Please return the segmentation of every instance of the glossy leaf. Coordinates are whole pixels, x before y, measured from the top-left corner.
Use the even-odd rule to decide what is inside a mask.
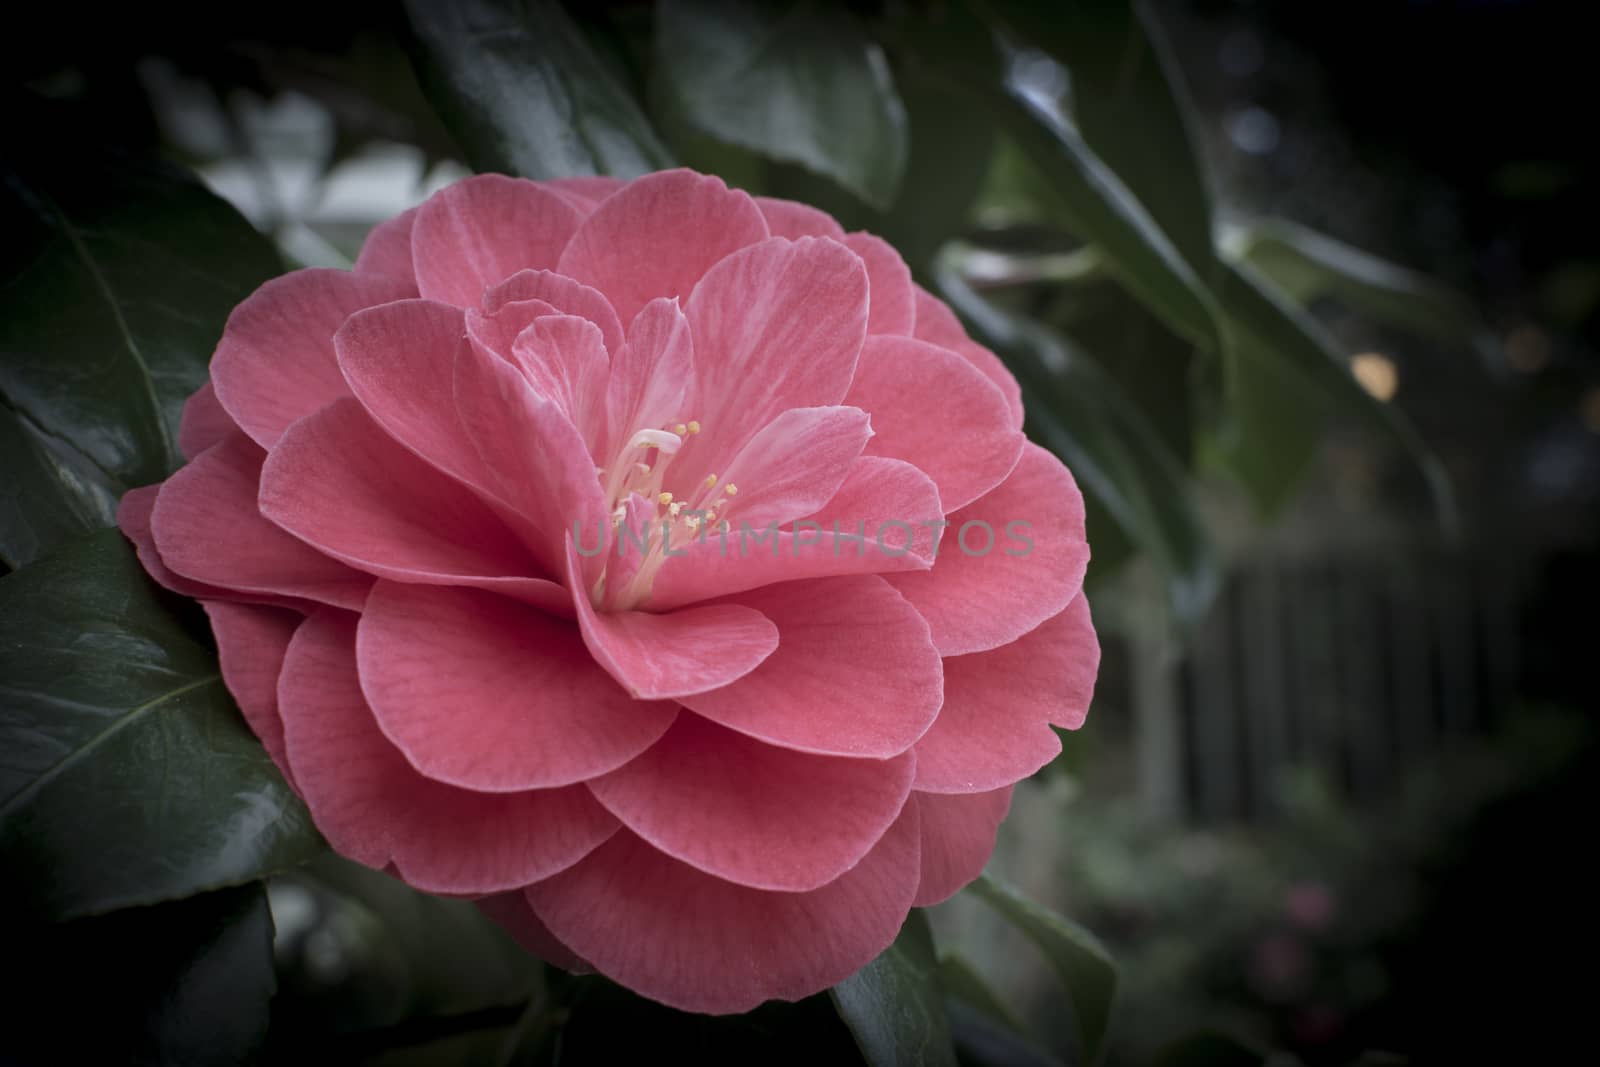
[[[1017,0],[980,0],[983,9],[1020,44],[1043,50],[1069,68],[1072,87],[1072,115],[1084,140],[1139,200],[1201,280],[1209,283],[1216,271],[1210,192],[1196,147],[1189,100],[1170,54],[1139,4],[1129,0],[1071,4],[1040,4]]]
[[[1442,525],[1453,531],[1457,520],[1454,494],[1444,467],[1406,418],[1392,405],[1378,402],[1363,390],[1349,371],[1348,361],[1318,323],[1246,264],[1227,264],[1219,292],[1237,341],[1230,354],[1234,362],[1228,373],[1230,406],[1236,423],[1224,433],[1220,446],[1230,468],[1240,473],[1259,503],[1269,508],[1282,492],[1281,477],[1265,483],[1249,474],[1262,460],[1274,460],[1271,450],[1287,447],[1308,450],[1310,445],[1296,434],[1295,427],[1308,425],[1312,412],[1337,415],[1377,429],[1402,449],[1423,477]],[[1286,431],[1284,436],[1271,432],[1273,426]]]
[[[209,359],[230,309],[281,268],[271,245],[233,209],[184,172],[161,162],[102,147],[103,139],[76,128],[70,115],[24,109],[12,135],[19,147],[0,168],[0,220],[8,239],[0,261],[0,401],[22,425],[1,432],[27,434],[17,462],[23,472],[0,500],[0,554],[14,564],[25,563],[66,533],[106,521],[105,503],[127,488],[161,480],[182,461],[175,441],[183,400],[205,380]]]
[[[1488,330],[1467,299],[1442,283],[1288,220],[1270,220],[1230,231],[1223,244],[1230,257],[1247,263],[1297,304],[1305,306],[1322,297],[1332,297],[1378,321],[1448,342],[1483,344]]]
[[[86,1063],[195,1064],[254,1062],[267,1031],[274,984],[272,923],[260,882],[146,908],[129,909],[48,928],[7,932],[8,965],[20,980],[8,992],[7,1061],[21,1063]]]
[[[6,457],[7,476],[0,488],[0,561],[13,568],[25,565],[64,541],[91,530],[113,524],[116,502],[99,473],[70,446],[48,439],[31,428],[18,412],[0,405],[0,454]]]
[[[629,91],[595,52],[579,28],[555,0],[460,0],[448,3],[409,0],[404,4],[415,40],[417,69],[425,91],[476,169],[538,179],[597,174],[631,177],[673,165],[670,156]]]
[[[914,63],[958,90],[975,95],[1048,183],[1052,206],[1067,230],[1100,251],[1109,270],[1180,335],[1209,351],[1220,351],[1224,346],[1218,308],[1209,290],[1154,218],[1114,170],[1093,149],[1057,109],[1041,101],[1007,75],[1006,56],[990,27],[961,4],[952,3],[925,18],[920,16],[900,27],[905,62]]]
[[[940,982],[948,998],[959,1000],[985,1015],[994,1023],[1004,1028],[1021,1032],[1022,1024],[1012,1011],[1006,1007],[995,993],[967,960],[959,955],[951,954],[940,957],[939,963]]]
[[[1197,511],[1193,484],[1156,432],[1111,379],[1082,352],[1037,323],[1007,313],[976,293],[946,268],[939,274],[940,290],[981,341],[1000,354],[1021,382],[1034,434],[1069,466],[1085,494],[1100,503],[1134,542],[1150,554],[1166,581],[1169,604],[1175,618],[1188,623],[1202,617],[1218,585],[1214,549]]]
[[[239,716],[220,679],[214,658],[168,611],[119,531],[94,532],[0,581],[0,825],[0,854],[9,873],[5,892],[23,913],[59,920],[161,901],[244,882],[304,860],[322,848],[304,809]]]
[[[869,1067],[954,1066],[956,1060],[944,1004],[932,934],[924,913],[913,909],[895,942],[870,964],[829,991],[839,1014],[853,1034]]]
[[[329,1036],[370,1035],[378,1031],[465,1016],[530,1000],[543,993],[543,965],[520,948],[472,903],[417,892],[391,876],[326,853],[308,865],[272,879],[269,888],[275,912],[284,917],[279,930],[279,963],[282,986],[275,1007],[275,1033],[284,1048],[304,1045],[307,1056],[316,1054],[312,1045]],[[329,955],[338,957],[338,967],[327,966]]]
[[[888,208],[900,188],[908,155],[908,119],[882,51],[845,7],[806,0],[767,4],[733,4],[709,0],[665,0],[656,7],[656,61],[674,105],[684,119],[713,137],[826,175],[874,206]]]
[[[1021,895],[986,875],[974,882],[970,889],[1032,940],[1058,975],[1067,992],[1078,1038],[1078,1050],[1084,1063],[1094,1063],[1103,1051],[1117,981],[1116,968],[1100,942],[1085,929]]]

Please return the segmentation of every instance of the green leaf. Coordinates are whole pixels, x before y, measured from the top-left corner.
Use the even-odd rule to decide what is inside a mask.
[[[1001,127],[1048,182],[1052,205],[1067,230],[1100,251],[1109,270],[1137,297],[1186,339],[1214,353],[1224,349],[1219,310],[1211,293],[1155,219],[1124,182],[1058,111],[1033,98],[1007,76],[1005,54],[988,25],[955,2],[926,18],[920,17],[900,26],[902,58],[960,91],[974,94],[992,111]]]
[[[686,120],[713,137],[824,174],[878,208],[888,208],[900,188],[908,154],[908,119],[883,53],[844,7],[803,0],[779,4],[733,4],[709,0],[665,0],[657,5],[656,60],[674,105]]]
[[[1216,271],[1210,192],[1198,155],[1189,100],[1174,61],[1141,6],[1132,0],[1050,5],[1014,0],[979,0],[984,10],[1008,30],[1018,44],[1042,49],[1070,69],[1072,89],[1072,110],[1078,129],[1089,146],[1127,186],[1201,279],[1210,282]]]
[[[1228,232],[1223,245],[1230,258],[1245,262],[1302,308],[1321,298],[1332,297],[1380,322],[1447,342],[1484,345],[1489,331],[1467,298],[1437,281],[1288,220],[1269,220]]]
[[[183,401],[205,381],[210,357],[230,309],[281,268],[271,245],[228,205],[205,190],[193,177],[165,163],[102,147],[104,139],[75,125],[73,115],[28,107],[13,134],[15,150],[0,165],[0,218],[8,240],[0,258],[0,403],[21,426],[0,431],[17,444],[22,476],[0,502],[0,555],[15,564],[25,563],[68,533],[106,521],[105,503],[130,487],[158,482],[181,463],[175,437]]]
[[[0,404],[0,454],[7,457],[7,480],[0,488],[0,561],[13,568],[24,566],[64,540],[114,523],[116,501],[93,466],[65,442],[51,441],[30,427],[19,413]]]
[[[991,1019],[1000,1026],[1020,1032],[1023,1024],[999,999],[994,992],[966,959],[955,953],[940,957],[939,968],[941,984],[948,997],[960,1000]]]
[[[422,894],[389,875],[326,853],[311,863],[273,879],[269,887],[276,909],[306,918],[280,930],[282,984],[276,1008],[285,1043],[379,1030],[422,1019],[450,1018],[529,1000],[543,991],[543,967],[470,902]],[[337,955],[342,965],[333,969],[324,964],[327,954]]]
[[[1187,1036],[1164,1048],[1158,1056],[1157,1067],[1261,1067],[1269,1058],[1267,1053],[1227,1034],[1213,1031],[1207,1031]]]
[[[924,913],[913,909],[895,942],[870,964],[829,991],[838,1013],[852,1032],[864,1058],[871,1067],[895,1067],[899,1065],[955,1066],[956,1060],[944,1004],[932,934]]]
[[[1421,473],[1441,523],[1449,532],[1456,529],[1457,517],[1453,491],[1443,465],[1399,410],[1366,394],[1350,372],[1347,360],[1315,320],[1262,278],[1246,263],[1226,264],[1220,296],[1236,337],[1228,377],[1229,404],[1235,420],[1219,441],[1220,452],[1261,504],[1269,509],[1283,492],[1280,456],[1273,454],[1282,448],[1308,456],[1311,446],[1303,427],[1315,424],[1314,414],[1339,415],[1375,429],[1399,446]],[[1262,464],[1270,464],[1268,480],[1261,480]]]
[[[8,964],[16,978],[8,992],[7,1060],[28,1063],[234,1064],[254,1062],[267,1031],[274,984],[272,922],[260,882],[145,908],[133,908],[44,929],[7,932]]]
[[[1190,623],[1202,617],[1216,590],[1218,575],[1213,547],[1197,511],[1192,482],[1161,437],[1115,383],[1086,354],[1040,324],[1005,312],[980,296],[947,267],[939,271],[939,290],[984,344],[997,351],[1021,382],[1032,430],[1070,468],[1086,496],[1099,503],[1138,546],[1148,553],[1164,578],[1171,612],[1179,622]]]
[[[673,161],[631,94],[595,52],[579,28],[554,0],[455,0],[449,3],[407,0],[405,5],[415,40],[416,62],[422,87],[476,169],[539,179],[598,174],[630,178],[672,165]]]
[[[238,715],[221,681],[214,658],[168,612],[120,532],[94,532],[0,581],[0,825],[0,854],[9,873],[5,892],[23,913],[60,920],[161,901],[244,882],[299,862],[322,848],[305,810]]]
[[[1096,1062],[1103,1050],[1117,982],[1116,969],[1105,949],[1090,932],[985,875],[972,884],[969,890],[993,907],[1036,944],[1063,983],[1067,991],[1078,1037],[1078,1050],[1085,1064]]]

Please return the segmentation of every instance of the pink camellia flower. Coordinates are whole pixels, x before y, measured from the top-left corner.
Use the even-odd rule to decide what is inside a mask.
[[[1081,497],[1062,464],[1024,439],[1017,384],[911,276],[891,247],[800,204],[752,197],[681,169],[635,179],[534,182],[489,175],[462,180],[372,232],[352,272],[302,269],[266,284],[232,313],[204,388],[187,402],[179,442],[191,461],[163,484],[128,492],[118,517],[153,577],[207,607],[230,692],[335,851],[431,892],[472,898],[538,955],[688,1010],[726,1013],[812,994],[850,975],[892,942],[910,908],[946,899],[982,871],[1015,784],[1060,750],[1051,726],[1078,727],[1087,708],[1100,654],[1081,587],[1087,557]]]

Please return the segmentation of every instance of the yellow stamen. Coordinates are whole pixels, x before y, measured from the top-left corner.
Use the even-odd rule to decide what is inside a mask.
[[[714,487],[717,481],[717,475],[713,473],[707,475],[704,484],[705,488],[710,488]]]
[[[737,495],[738,491],[737,484],[730,483],[724,487],[723,491],[726,495],[731,497]]]
[[[701,424],[696,420],[692,420],[687,423],[686,429],[689,434],[696,434],[701,432]]]
[[[684,436],[688,431],[687,425],[682,423],[677,423],[672,428],[674,433],[680,436]]]

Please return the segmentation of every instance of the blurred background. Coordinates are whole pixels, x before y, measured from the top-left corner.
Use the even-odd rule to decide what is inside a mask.
[[[1091,495],[1092,595],[1105,658],[1093,713],[1057,762],[1019,789],[991,870],[1097,933],[1122,972],[1108,1063],[1178,1062],[1211,1031],[1306,1062],[1553,1062],[1585,1035],[1596,884],[1591,869],[1596,692],[1594,604],[1600,563],[1600,217],[1585,11],[1554,0],[1353,0],[1337,5],[1239,0],[1157,0],[1139,10],[1164,69],[1187,89],[1186,138],[1155,147],[1151,163],[1202,171],[1218,249],[1261,272],[1346,363],[1374,416],[1351,403],[1318,405],[1266,391],[1242,444],[1227,435],[1217,363],[1140,301],[1055,193],[1051,171],[975,106],[927,110],[947,88],[888,48],[912,132],[900,190],[875,203],[793,159],[734,146],[681,115],[651,58],[649,4],[568,5],[572,26],[645,105],[675,157],[753,189],[812,201],[894,239],[925,284],[935,285],[963,311],[1046,331],[1022,346],[979,332],[1024,378],[1034,437],[1063,454]],[[423,95],[403,13],[388,5],[291,3],[204,14],[110,11],[85,35],[49,11],[39,31],[10,35],[3,49],[19,86],[73,105],[91,122],[184,163],[277,243],[286,264],[348,266],[366,231],[482,162],[460,147]],[[1025,941],[976,902],[960,897],[933,914],[941,947],[985,977],[1049,1052],[1072,1045],[1053,977]],[[1137,78],[1127,54],[1092,36],[1080,63],[1018,34],[1005,51],[1009,85],[1107,153],[1083,109],[1105,85]],[[315,894],[287,882],[272,891],[282,967],[279,1008],[312,1028],[326,986],[352,982],[355,935],[321,936]],[[854,23],[903,41],[945,4],[851,4]],[[1101,444],[1083,438],[1091,409],[1115,412]]]

